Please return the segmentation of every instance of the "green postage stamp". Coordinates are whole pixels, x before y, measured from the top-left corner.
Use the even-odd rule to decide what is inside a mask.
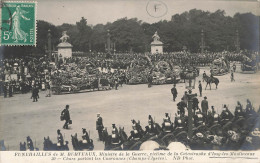
[[[36,2],[27,2],[19,1],[21,2],[13,1],[3,1],[1,4],[1,40],[0,45],[2,45],[17,46],[15,45],[21,46],[25,45],[34,46],[36,45]]]

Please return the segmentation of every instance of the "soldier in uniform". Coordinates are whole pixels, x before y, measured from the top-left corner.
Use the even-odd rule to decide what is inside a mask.
[[[33,141],[31,139],[29,135],[27,138],[27,146],[28,150],[33,151],[34,149]]]
[[[240,118],[244,118],[244,112],[243,112],[241,103],[238,101],[237,104],[237,106],[236,106],[234,114],[235,116],[233,121],[235,121],[239,119]]]
[[[174,83],[172,90],[171,88],[171,92],[173,96],[173,100],[174,102],[176,98],[178,93],[176,87],[176,85]]]
[[[116,126],[114,125],[116,124],[112,124],[112,140],[111,141],[113,142],[110,142],[114,145],[116,145],[120,143],[118,130]]]
[[[146,130],[145,131],[144,135],[148,133],[151,135],[156,134],[160,134],[156,132],[155,125],[153,119],[151,115],[149,115],[148,118],[148,126],[145,127]]]
[[[163,120],[162,127],[163,131],[167,132],[171,132],[172,128],[172,123],[168,114],[169,113],[165,113],[165,118]]]
[[[176,117],[175,115],[174,128],[173,130],[179,132],[177,131],[184,130],[185,130],[186,126],[186,122],[185,117],[180,114],[180,111],[178,111]]]
[[[226,124],[226,122],[231,121],[233,119],[233,115],[229,110],[225,104],[222,112],[220,116],[221,121],[222,125]]]
[[[211,112],[208,116],[207,121],[208,126],[211,126],[215,124],[219,124],[220,120],[219,114],[217,114],[214,108],[214,106],[211,106]]]
[[[133,138],[135,140],[139,140],[142,136],[139,130],[139,127],[135,120],[132,120],[132,129],[134,129],[130,132],[131,134],[129,138],[127,139],[130,140]]]
[[[57,133],[58,134],[57,138],[58,144],[57,142],[57,147],[60,148],[64,145],[64,141],[63,136],[58,128]]]
[[[82,128],[83,136],[82,137],[83,141],[81,142],[85,143],[89,143],[90,141],[89,136],[85,128]]]
[[[69,109],[69,105],[66,105],[66,108],[61,112],[63,113],[61,113],[65,120],[65,123],[63,127],[64,129],[68,129],[68,125],[70,124],[70,119],[71,121],[70,116]]]
[[[103,127],[104,129],[102,117],[101,118],[100,113],[98,113],[97,116],[96,126],[96,130],[98,130],[99,140],[102,141],[103,140],[102,133]]]
[[[194,116],[194,123],[196,127],[201,126],[199,125],[204,125],[205,123],[205,117],[199,108]]]

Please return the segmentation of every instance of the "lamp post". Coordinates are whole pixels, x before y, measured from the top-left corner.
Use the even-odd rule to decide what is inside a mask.
[[[185,86],[187,90],[188,88],[188,95],[187,93],[188,101],[188,138],[191,138],[192,136],[193,121],[192,117],[193,118],[192,106],[193,102],[193,98],[197,96],[197,94],[192,94],[192,89],[195,89],[196,75],[192,72],[191,71],[187,73],[185,79]]]

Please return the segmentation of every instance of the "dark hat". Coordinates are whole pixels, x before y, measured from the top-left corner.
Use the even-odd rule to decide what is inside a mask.
[[[84,131],[86,131],[86,129],[84,128],[81,129]]]
[[[60,132],[59,128],[57,131],[58,132]]]
[[[206,95],[204,98],[205,99],[207,99]]]
[[[115,126],[115,124],[112,124],[112,126]]]
[[[165,115],[168,115],[168,113],[165,113]]]

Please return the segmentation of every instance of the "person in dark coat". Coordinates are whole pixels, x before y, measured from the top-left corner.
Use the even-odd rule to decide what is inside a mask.
[[[82,135],[83,143],[90,143],[90,140],[89,135],[85,128],[82,128],[83,136]]]
[[[98,130],[99,140],[102,141],[103,140],[102,133],[103,127],[104,129],[102,117],[101,118],[100,113],[97,114],[96,126],[96,130]]]
[[[201,81],[199,81],[199,86],[198,86],[200,94],[200,97],[202,97],[202,88]]]
[[[65,123],[63,127],[64,129],[68,129],[68,125],[70,124],[70,119],[71,121],[70,116],[69,109],[69,105],[66,105],[66,108],[62,111],[61,115],[64,117]]]
[[[171,90],[171,92],[173,96],[173,100],[174,102],[176,98],[178,93],[176,87],[175,83],[173,87]]]
[[[181,115],[185,115],[185,107],[187,107],[187,105],[183,98],[181,100],[177,105],[178,110],[179,110]]]
[[[204,100],[202,100],[201,105],[202,112],[204,115],[205,117],[207,115],[208,109],[208,103],[207,98],[205,95]]]
[[[194,112],[195,115],[195,111],[200,108],[199,107],[199,105],[198,107],[199,102],[198,98],[194,97],[192,100],[192,108]]]
[[[203,82],[206,80],[204,80],[206,76],[205,70],[203,73]]]
[[[32,90],[32,94],[31,98],[33,98],[33,102],[37,102],[39,97],[39,89],[38,88],[34,86]]]

